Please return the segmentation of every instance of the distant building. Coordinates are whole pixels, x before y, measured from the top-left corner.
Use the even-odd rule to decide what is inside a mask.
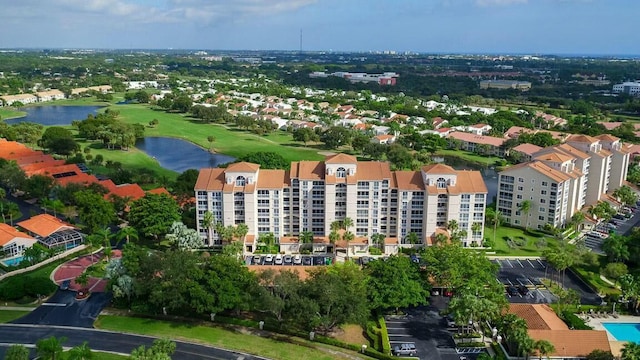
[[[622,93],[634,96],[640,96],[640,81],[636,80],[638,81],[632,82],[625,82],[621,84],[618,84],[614,85],[612,91],[615,93]]]
[[[531,82],[526,81],[506,80],[484,80],[480,82],[480,89],[515,89],[525,91],[531,89]]]

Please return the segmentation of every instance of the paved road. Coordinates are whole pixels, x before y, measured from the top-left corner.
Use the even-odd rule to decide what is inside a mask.
[[[17,324],[50,325],[79,327],[92,328],[95,320],[104,307],[108,304],[111,298],[111,293],[93,293],[88,299],[80,301],[75,300],[75,292],[59,290],[43,304],[28,314],[21,318],[12,321],[12,323]]]
[[[38,340],[52,336],[68,338],[64,345],[71,347],[79,345],[86,341],[92,349],[96,350],[123,353],[128,353],[141,345],[150,346],[155,338],[136,335],[124,334],[91,329],[67,328],[63,327],[4,324],[0,326],[0,342],[5,343],[35,344]],[[206,346],[176,341],[177,347],[173,358],[179,360],[217,359],[224,360],[256,360],[264,358],[243,354]],[[5,347],[0,346],[0,358],[4,357]]]

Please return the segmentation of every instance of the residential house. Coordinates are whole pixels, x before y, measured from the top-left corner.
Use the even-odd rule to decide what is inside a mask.
[[[24,250],[33,246],[37,241],[36,239],[24,233],[5,223],[0,223],[0,246],[2,247],[3,261],[6,264],[12,264],[11,260],[18,261],[24,254]]]
[[[454,142],[460,142],[460,147],[466,151],[484,153],[482,154],[504,157],[505,153],[505,150],[503,146],[506,139],[488,136],[477,135],[470,133],[455,131],[450,133],[446,138],[450,140],[450,145],[454,145]]]

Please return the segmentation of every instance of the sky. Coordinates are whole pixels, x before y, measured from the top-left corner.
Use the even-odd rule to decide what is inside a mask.
[[[0,0],[0,48],[190,49],[205,50],[299,50],[301,32],[303,51],[383,51],[439,53],[560,54],[640,55],[640,0]]]

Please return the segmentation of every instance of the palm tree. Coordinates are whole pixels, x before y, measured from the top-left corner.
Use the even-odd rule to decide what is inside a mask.
[[[236,225],[233,232],[234,232],[234,236],[241,240],[244,245],[244,240],[246,235],[247,235],[249,229],[247,225],[245,223],[241,223]]]
[[[66,340],[66,338],[57,338],[52,336],[48,338],[39,340],[36,344],[36,348],[39,358],[46,360],[52,360],[61,359],[63,351],[62,345]]]
[[[70,360],[89,360],[93,358],[93,354],[91,349],[89,348],[88,343],[86,341],[81,344],[69,350],[69,353],[67,359]]]
[[[538,351],[539,356],[539,360],[543,360],[542,359],[543,354],[548,360],[548,355],[556,350],[553,344],[546,340],[538,340],[533,343],[533,348]]]
[[[640,345],[634,342],[627,342],[622,349],[621,354],[621,360],[640,360]]]
[[[207,210],[203,215],[202,226],[206,228],[207,229],[208,237],[208,245],[211,246],[212,244],[212,238],[213,234],[212,233],[214,225],[217,225],[214,218],[213,213]]]
[[[532,201],[530,200],[524,200],[520,205],[519,209],[525,218],[526,218],[524,222],[525,224],[525,231],[528,231],[529,221],[529,213],[532,207]]]
[[[313,243],[313,232],[307,231],[305,231],[299,234],[299,243],[304,245],[305,248],[307,244],[309,244]]]
[[[119,241],[126,240],[126,244],[128,244],[132,238],[134,241],[139,239],[138,233],[136,229],[130,226],[126,226],[122,228],[121,228],[116,235],[116,239]]]
[[[476,236],[477,235],[481,233],[482,229],[482,224],[479,222],[474,222],[471,227],[472,233],[472,238],[473,240]]]

